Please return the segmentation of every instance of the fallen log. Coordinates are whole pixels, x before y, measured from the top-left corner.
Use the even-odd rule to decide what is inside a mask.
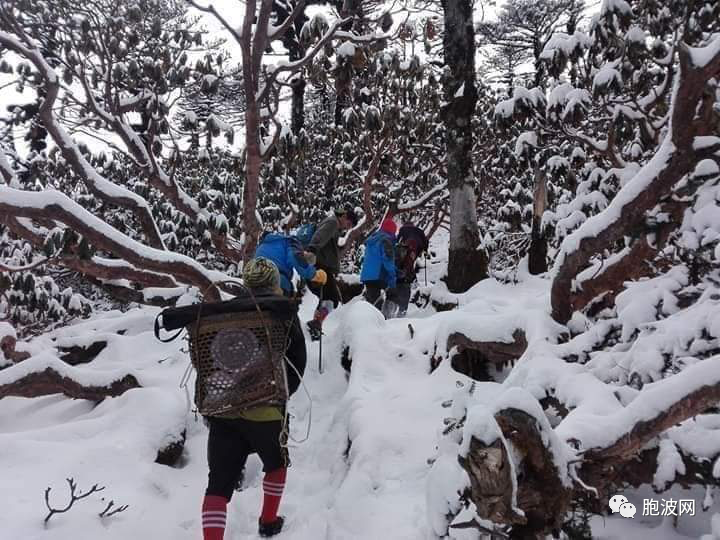
[[[100,401],[108,397],[116,397],[131,389],[142,387],[133,375],[128,374],[103,386],[85,385],[59,373],[50,366],[43,370],[29,373],[11,382],[0,385],[0,399],[11,396],[20,397],[36,397],[60,393],[70,398]]]
[[[559,531],[564,517],[570,506],[573,492],[563,485],[561,475],[545,442],[533,416],[521,410],[509,408],[499,411],[494,417],[505,438],[512,445],[513,455],[509,455],[507,449],[499,438],[488,445],[474,438],[470,441],[470,450],[467,459],[460,458],[460,464],[467,470],[471,483],[470,498],[476,506],[478,516],[498,524],[512,525],[510,538],[526,539],[543,538],[545,534]],[[512,502],[513,482],[517,482],[516,507]],[[511,478],[512,463],[514,463],[516,479]]]
[[[506,364],[511,364],[521,357],[527,348],[527,340],[524,332],[517,328],[513,334],[513,341],[508,343],[500,342],[481,342],[472,340],[461,333],[450,334],[447,341],[447,351],[454,350],[458,351],[451,357],[451,366],[457,371],[477,380],[493,380],[488,370],[489,365],[493,365],[498,372]]]
[[[626,282],[636,280],[656,274],[659,266],[667,266],[667,263],[658,263],[657,259],[672,234],[682,222],[684,213],[689,206],[689,199],[682,201],[669,200],[660,205],[660,213],[668,215],[668,220],[651,227],[646,227],[633,242],[625,254],[605,266],[601,266],[592,277],[578,282],[576,289],[571,292],[570,303],[573,310],[580,312],[588,308],[588,315],[593,316],[605,308],[613,305],[618,294],[624,290]],[[647,239],[651,233],[654,237],[652,245]]]
[[[550,439],[532,415],[519,409],[505,408],[493,415],[499,431],[513,451],[509,451],[500,437],[483,442],[473,436],[467,458],[459,457],[459,461],[470,477],[471,488],[466,495],[476,506],[478,518],[511,527],[510,538],[542,538],[561,529],[565,518],[575,506],[592,513],[608,513],[608,498],[629,486],[637,487],[643,484],[653,484],[658,493],[676,483],[688,488],[693,485],[720,486],[720,480],[713,475],[714,459],[696,459],[677,450],[682,462],[670,479],[664,478],[658,483],[655,478],[659,463],[660,450],[652,443],[671,427],[709,410],[720,401],[720,383],[710,375],[717,367],[717,361],[706,360],[707,365],[678,374],[639,395],[617,415],[631,418],[627,428],[622,427],[616,435],[610,435],[606,444],[580,451],[568,471],[560,471],[550,447]],[[514,480],[508,477],[509,463],[514,465],[517,509],[506,495],[499,497],[503,489],[512,494]],[[572,483],[562,481],[568,474],[574,479]]]
[[[76,345],[68,346],[61,346],[57,348],[60,353],[60,359],[72,366],[88,363],[95,359],[107,346],[107,341],[103,340],[101,341],[94,342],[87,346]]]

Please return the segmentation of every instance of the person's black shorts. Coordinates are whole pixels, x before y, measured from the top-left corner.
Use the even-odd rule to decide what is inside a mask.
[[[241,419],[230,419],[207,417],[210,430],[207,450],[209,470],[209,478],[206,494],[220,496],[230,499],[241,475],[249,454],[257,453],[263,463],[263,471],[268,472],[290,466],[285,436],[282,432],[283,421],[258,422]]]

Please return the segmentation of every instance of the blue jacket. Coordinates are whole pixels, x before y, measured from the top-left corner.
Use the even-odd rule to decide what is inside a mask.
[[[361,271],[361,282],[376,281],[380,281],[388,288],[395,288],[396,284],[396,271],[394,247],[395,236],[383,231],[376,231],[366,240],[365,245],[366,249]]]
[[[309,280],[315,275],[316,271],[315,267],[305,261],[302,252],[302,246],[298,240],[293,237],[286,236],[281,234],[269,233],[264,236],[256,250],[255,257],[263,257],[268,259],[275,263],[279,270],[282,290],[287,292],[292,293],[293,289],[292,281],[293,269],[299,274],[302,279]]]

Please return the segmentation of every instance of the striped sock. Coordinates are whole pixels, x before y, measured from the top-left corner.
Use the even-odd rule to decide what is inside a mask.
[[[261,523],[273,523],[277,518],[277,513],[285,484],[287,468],[282,468],[265,474],[263,482],[263,490],[264,494],[262,511],[260,519]]]
[[[226,513],[227,501],[224,497],[211,495],[206,495],[203,501],[202,514],[203,540],[223,540],[224,531],[226,523]]]

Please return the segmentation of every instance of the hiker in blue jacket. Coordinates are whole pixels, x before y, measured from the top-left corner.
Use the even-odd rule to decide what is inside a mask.
[[[397,227],[393,220],[389,218],[384,220],[379,230],[372,234],[365,242],[365,252],[360,279],[365,287],[365,299],[383,312],[384,304],[382,297],[382,290],[387,289],[394,289],[396,285],[396,278],[397,274],[395,260],[394,246]]]
[[[281,287],[285,296],[293,296],[294,288],[292,283],[293,269],[297,272],[302,279],[322,286],[327,280],[327,275],[325,271],[316,269],[314,265],[310,264],[300,242],[293,237],[275,233],[266,233],[261,239],[256,251],[255,256],[269,259],[277,266],[280,273]]]

